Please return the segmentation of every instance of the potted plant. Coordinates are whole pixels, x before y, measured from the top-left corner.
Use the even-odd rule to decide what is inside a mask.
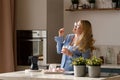
[[[87,58],[86,63],[88,66],[88,73],[89,77],[99,77],[100,75],[100,68],[102,63],[102,59],[100,58],[98,58],[94,56],[90,59],[88,59]]]
[[[90,6],[90,8],[94,8],[95,6],[95,0],[89,0]]]
[[[72,62],[72,63],[74,66],[74,76],[78,77],[85,76],[86,70],[86,60],[82,57],[77,57],[79,58],[74,58]]]
[[[71,0],[73,9],[78,9],[79,5],[79,0]]]

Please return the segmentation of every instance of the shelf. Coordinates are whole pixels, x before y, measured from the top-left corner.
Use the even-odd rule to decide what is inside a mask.
[[[98,9],[76,9],[78,10],[74,9],[66,9],[66,11],[97,11],[110,10],[120,10],[120,8],[102,8]]]

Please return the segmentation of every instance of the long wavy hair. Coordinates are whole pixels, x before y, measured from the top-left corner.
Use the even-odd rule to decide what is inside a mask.
[[[95,43],[95,40],[93,39],[92,28],[91,23],[87,20],[82,20],[80,21],[81,23],[80,27],[82,27],[82,35],[83,35],[82,39],[77,41],[76,45],[77,45],[79,50],[83,52],[87,50],[88,49],[92,50],[90,51],[92,52],[95,48],[93,44]]]

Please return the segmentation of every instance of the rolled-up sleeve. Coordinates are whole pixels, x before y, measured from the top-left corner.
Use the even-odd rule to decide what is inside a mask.
[[[57,43],[56,47],[58,55],[59,54],[60,54],[62,49],[64,38],[62,37],[55,36],[55,38],[54,38]]]

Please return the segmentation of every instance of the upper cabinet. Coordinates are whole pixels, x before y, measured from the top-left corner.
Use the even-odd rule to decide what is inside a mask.
[[[31,29],[29,30],[34,29],[46,29],[47,25],[46,20],[47,22],[46,18],[47,20],[46,16],[47,18],[47,0],[16,0],[15,7],[15,23],[16,29],[21,30],[26,30],[27,28],[27,30]]]

